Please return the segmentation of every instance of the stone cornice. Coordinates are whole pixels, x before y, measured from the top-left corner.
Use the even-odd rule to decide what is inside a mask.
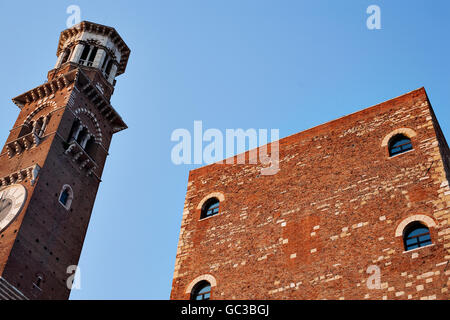
[[[27,104],[34,102],[50,97],[60,90],[76,82],[75,88],[87,96],[98,110],[105,120],[109,122],[112,128],[114,134],[128,128],[122,118],[112,106],[108,100],[84,73],[81,69],[75,69],[55,79],[33,89],[11,100],[21,109]],[[71,106],[69,101],[69,108]]]
[[[127,126],[115,109],[112,106],[108,100],[103,94],[95,85],[84,73],[80,68],[79,70],[79,76],[75,88],[85,95],[92,103],[103,117],[103,118],[109,122],[113,130],[113,134],[119,132],[128,128]]]
[[[77,70],[73,70],[73,71],[66,73],[55,79],[45,83],[18,96],[11,100],[21,109],[23,108],[25,104],[31,103],[45,98],[53,95],[60,90],[68,86],[76,80]]]
[[[10,185],[15,184],[15,183],[25,181],[23,180],[28,179],[30,180],[30,184],[33,186],[38,176],[39,172],[42,168],[37,164],[34,165],[23,169],[21,169],[16,171],[4,177],[0,177],[0,188],[3,188]]]

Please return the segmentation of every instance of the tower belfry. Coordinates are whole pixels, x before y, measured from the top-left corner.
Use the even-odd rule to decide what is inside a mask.
[[[59,41],[55,68],[49,71],[47,82],[12,99],[20,109],[19,115],[0,154],[0,299],[68,299],[70,292],[69,276],[78,262],[113,134],[128,128],[110,102],[116,83],[116,77],[124,73],[131,51],[114,28],[84,21],[62,32]]]

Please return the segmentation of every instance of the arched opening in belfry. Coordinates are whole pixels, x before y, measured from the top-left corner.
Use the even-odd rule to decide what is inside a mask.
[[[84,148],[86,152],[90,157],[94,159],[97,147],[97,142],[96,144],[95,137],[93,136],[91,136],[87,142],[85,147]]]
[[[68,48],[64,50],[63,57],[61,61],[61,65],[65,63],[69,60],[71,54],[71,50]]]
[[[98,51],[98,47],[91,45],[86,44],[83,50],[81,57],[80,56],[79,64],[87,66],[92,66]]]
[[[74,140],[77,140],[79,132],[79,130],[81,123],[79,119],[75,119],[75,120],[72,125],[69,135],[69,140],[68,138],[69,143]]]
[[[83,147],[82,145],[86,138],[88,134],[88,132],[87,128],[83,127],[83,128],[80,132],[76,140],[77,141],[79,145]]]

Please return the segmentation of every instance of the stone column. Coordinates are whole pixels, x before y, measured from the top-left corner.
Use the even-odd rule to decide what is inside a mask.
[[[58,56],[57,61],[55,65],[55,69],[59,67],[60,67],[61,63],[62,60],[64,55],[64,51]]]
[[[115,63],[112,67],[108,80],[111,84],[113,84],[118,68],[118,67]]]
[[[101,48],[99,48],[95,59],[93,63],[93,67],[100,69],[101,69],[102,65],[104,61],[107,57],[107,54],[105,50]]]
[[[34,121],[32,130],[33,134],[37,134],[35,135],[39,134],[35,131],[37,131],[37,121],[38,120]]]
[[[87,143],[92,136],[93,135],[91,135],[88,133],[87,133],[83,140],[81,142],[81,144],[80,144],[83,149],[86,147]]]
[[[42,137],[46,129],[47,124],[49,119],[49,116],[48,115],[44,118],[42,126],[39,133],[39,137]]]
[[[77,129],[74,133],[72,139],[73,137],[73,140],[77,141],[79,135],[83,128],[83,126],[84,125],[80,124]]]
[[[71,57],[70,62],[77,63],[78,63],[84,49],[84,44],[80,43],[75,46],[77,47],[75,47]]]

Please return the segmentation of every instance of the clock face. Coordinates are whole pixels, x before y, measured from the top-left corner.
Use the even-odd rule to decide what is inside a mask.
[[[26,200],[27,192],[25,188],[21,185],[13,185],[2,189],[0,189],[0,232],[3,232],[9,225],[18,215],[21,211]]]

